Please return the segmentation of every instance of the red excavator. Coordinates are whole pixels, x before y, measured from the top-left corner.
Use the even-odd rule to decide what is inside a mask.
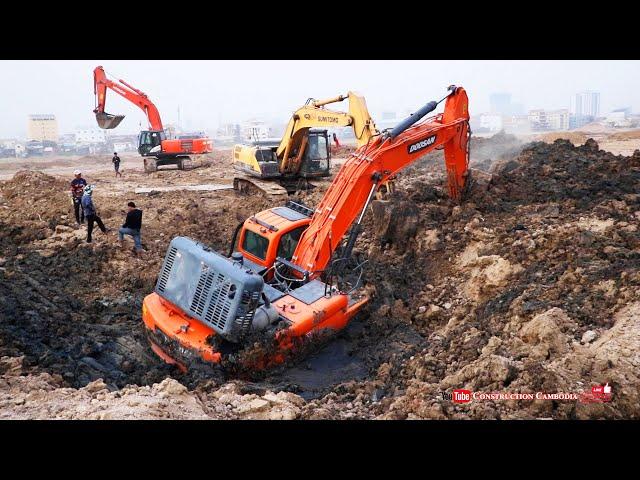
[[[135,88],[123,80],[113,81],[108,79],[102,65],[94,68],[94,91],[96,98],[96,106],[94,111],[98,125],[104,129],[112,129],[118,126],[125,116],[105,113],[106,93],[107,88],[111,89],[137,106],[145,112],[149,125],[149,130],[140,131],[138,142],[138,151],[144,158],[145,171],[150,172],[156,171],[158,166],[169,165],[177,165],[182,171],[190,162],[190,155],[204,154],[212,151],[212,141],[207,138],[168,139],[161,120],[158,110],[145,93]]]
[[[363,261],[351,266],[353,249],[368,207],[379,187],[393,175],[436,148],[444,148],[449,195],[459,201],[469,185],[468,170],[470,129],[467,94],[462,87],[450,86],[447,95],[439,101],[430,102],[393,128],[380,133],[354,152],[340,170],[315,211],[293,202],[257,213],[244,221],[236,229],[228,256],[221,255],[202,244],[185,237],[172,239],[154,291],[143,300],[142,315],[152,349],[165,361],[186,370],[193,359],[220,364],[249,345],[255,345],[256,338],[267,340],[269,354],[253,360],[249,368],[263,368],[280,363],[307,339],[342,330],[369,300],[360,288]],[[419,121],[445,100],[444,112]]]

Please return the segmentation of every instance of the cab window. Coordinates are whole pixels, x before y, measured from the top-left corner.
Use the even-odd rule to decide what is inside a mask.
[[[247,252],[260,259],[265,260],[268,247],[269,243],[268,239],[254,232],[249,230],[245,230],[242,246],[243,250]]]
[[[277,253],[277,257],[283,258],[287,260],[291,260],[294,252],[302,233],[306,229],[306,225],[293,230],[290,232],[282,236],[278,248]]]
[[[314,160],[323,160],[328,157],[327,146],[327,142],[325,137],[317,135],[310,135],[308,140],[307,153],[309,159]]]

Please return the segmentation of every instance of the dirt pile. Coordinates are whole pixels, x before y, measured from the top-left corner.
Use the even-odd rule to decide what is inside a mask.
[[[406,239],[381,249],[374,242],[369,249],[377,296],[370,315],[373,325],[382,317],[395,327],[407,321],[425,340],[422,350],[401,364],[390,365],[395,374],[377,373],[384,392],[396,391],[382,415],[386,418],[601,418],[639,417],[630,392],[640,386],[634,372],[638,361],[630,346],[635,344],[640,275],[639,196],[635,193],[640,178],[639,157],[620,157],[599,150],[593,140],[580,148],[560,139],[553,144],[533,143],[512,161],[496,166],[492,181],[476,187],[467,203],[460,206],[417,202],[420,213],[416,237],[405,247]],[[483,391],[550,392],[586,390],[607,380],[619,394],[611,403],[489,401],[457,406],[441,395],[457,387]],[[611,340],[624,345],[612,360]],[[607,338],[606,355],[599,343],[588,344],[595,338]],[[595,358],[609,358],[610,363],[596,362]]]
[[[590,137],[587,133],[576,131],[566,131],[562,132],[552,132],[533,136],[534,140],[548,143],[552,143],[558,139],[562,139],[567,140],[577,146],[584,144]]]
[[[21,171],[16,174],[12,180],[0,183],[0,208],[4,211],[0,221],[0,242],[7,244],[28,242],[32,240],[45,238],[50,230],[61,220],[68,220],[72,203],[69,193],[70,186],[65,182],[40,172],[32,171]]]
[[[0,214],[2,251],[0,258],[0,356],[23,357],[25,367],[35,372],[45,372],[60,375],[69,386],[81,387],[101,377],[111,388],[121,388],[128,384],[146,385],[161,380],[173,372],[171,368],[158,362],[148,348],[140,318],[142,299],[154,288],[157,275],[170,240],[177,235],[190,236],[221,251],[227,251],[233,231],[240,219],[268,206],[265,199],[248,199],[240,206],[233,206],[234,193],[219,193],[213,197],[194,192],[174,192],[135,199],[143,211],[143,245],[147,251],[143,257],[132,256],[130,243],[123,250],[117,242],[116,230],[124,220],[124,205],[131,196],[112,196],[109,188],[97,178],[94,202],[105,224],[113,230],[105,235],[96,228],[93,244],[86,244],[86,227],[76,225],[65,181],[37,172],[17,172],[13,180],[1,183],[2,203]],[[203,169],[188,174],[198,178]]]
[[[188,235],[225,252],[236,224],[252,213],[271,206],[268,200],[239,196],[230,190],[211,194],[175,192],[137,198],[143,209],[145,257],[137,258],[116,246],[114,234],[97,235],[91,247],[83,243],[84,230],[74,228],[66,184],[51,177],[36,177],[45,183],[29,194],[19,187],[21,177],[1,185],[0,326],[0,394],[0,414],[5,417],[124,418],[638,418],[639,365],[637,355],[640,327],[640,196],[640,154],[625,157],[603,152],[593,140],[577,148],[568,141],[537,142],[521,147],[512,138],[498,138],[476,146],[492,166],[490,178],[479,178],[466,202],[456,206],[444,193],[443,160],[433,153],[399,176],[397,195],[390,201],[373,204],[355,253],[366,261],[366,290],[372,298],[366,312],[323,349],[294,365],[287,365],[258,380],[185,375],[161,363],[148,349],[140,320],[141,300],[151,291],[168,243],[174,235]],[[445,397],[458,387],[480,392],[574,392],[607,382],[614,389],[611,403],[552,400],[480,400],[458,405]],[[108,227],[121,223],[123,202],[130,194],[107,195],[107,182],[98,182],[96,204]],[[179,173],[181,182],[213,181],[230,167],[226,165]],[[299,197],[314,206],[323,193],[320,188]],[[32,211],[29,202],[40,191],[39,206]],[[161,171],[143,180],[161,182]],[[135,175],[123,181],[141,182]]]
[[[21,419],[263,419],[292,420],[300,417],[304,400],[293,393],[267,391],[263,395],[243,394],[237,384],[231,383],[207,393],[201,390],[191,391],[174,379],[167,378],[150,386],[128,386],[114,391],[100,379],[94,381],[79,389],[66,387],[62,377],[46,373],[22,376],[22,358],[1,357],[0,365],[0,418]]]
[[[640,128],[635,130],[631,130],[622,132],[613,133],[607,137],[610,140],[622,141],[635,140],[640,139]]]

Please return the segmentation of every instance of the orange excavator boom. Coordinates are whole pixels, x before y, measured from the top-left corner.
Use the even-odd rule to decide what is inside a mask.
[[[358,149],[342,167],[316,209],[309,227],[303,234],[292,257],[292,262],[306,272],[311,279],[323,272],[329,263],[337,246],[357,218],[356,229],[377,188],[396,173],[434,149],[444,147],[449,193],[454,200],[459,200],[465,187],[468,168],[468,146],[469,126],[468,99],[463,87],[451,87],[446,99],[444,112],[417,124],[426,114],[434,110],[439,102],[430,102],[391,130],[374,139],[370,144]],[[351,253],[349,248],[346,255]]]
[[[157,108],[145,93],[137,89],[121,79],[115,82],[107,78],[106,74],[102,66],[99,66],[94,69],[94,91],[96,99],[96,106],[94,110],[98,123],[101,128],[106,128],[110,129],[114,128],[121,122],[124,117],[123,115],[112,115],[105,112],[106,96],[107,87],[125,98],[145,112],[148,120],[150,129],[156,131],[164,130],[160,115]]]

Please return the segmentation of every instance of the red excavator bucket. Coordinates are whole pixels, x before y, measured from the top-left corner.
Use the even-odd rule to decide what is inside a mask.
[[[98,124],[100,128],[105,129],[112,129],[117,127],[124,118],[124,115],[115,115],[109,114],[105,112],[97,112],[96,115],[96,119]]]

